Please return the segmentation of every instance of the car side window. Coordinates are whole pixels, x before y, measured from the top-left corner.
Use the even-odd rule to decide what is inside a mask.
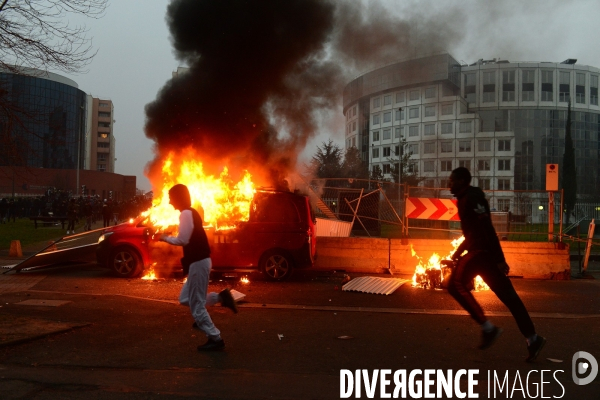
[[[295,223],[300,222],[300,217],[296,206],[291,200],[281,196],[263,196],[265,197],[256,198],[253,202],[250,220],[253,222],[267,222],[274,223],[293,222]]]

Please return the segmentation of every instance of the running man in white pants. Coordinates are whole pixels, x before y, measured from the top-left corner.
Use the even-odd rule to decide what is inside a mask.
[[[206,308],[220,302],[224,306],[237,313],[237,306],[228,288],[218,293],[212,292],[207,294],[210,272],[212,264],[210,257],[210,249],[205,231],[202,225],[202,220],[198,212],[191,207],[191,200],[188,188],[184,185],[178,183],[169,190],[170,205],[181,212],[178,236],[161,235],[160,240],[173,245],[183,246],[183,257],[181,261],[184,273],[187,279],[182,289],[179,300],[182,305],[189,306],[193,317],[195,321],[193,327],[202,331],[207,335],[208,341],[203,345],[198,346],[198,351],[210,351],[223,349],[225,345]]]

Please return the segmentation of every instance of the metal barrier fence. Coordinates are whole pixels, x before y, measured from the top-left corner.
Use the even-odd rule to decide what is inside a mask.
[[[407,237],[420,238],[454,238],[461,235],[460,222],[454,221],[415,219],[407,219],[405,215],[406,198],[453,199],[452,193],[446,188],[407,187],[397,183],[355,179],[319,179],[310,181],[310,187],[329,209],[327,214],[317,207],[316,213],[318,217],[327,218],[333,215],[340,220],[353,222],[352,231],[353,236]],[[553,233],[549,236],[550,201],[547,191],[497,191],[485,190],[485,194],[492,211],[492,221],[499,236],[504,240],[527,241],[560,241],[564,235],[575,235],[578,224],[586,227],[592,219],[600,220],[600,204],[586,203],[577,203],[568,222],[561,208],[561,192],[554,193]]]

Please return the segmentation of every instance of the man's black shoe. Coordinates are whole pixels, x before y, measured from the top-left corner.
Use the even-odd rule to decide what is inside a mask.
[[[491,347],[502,333],[504,331],[500,328],[496,327],[494,327],[492,331],[488,332],[483,331],[482,334],[482,342],[479,347],[479,349],[483,350],[488,348]]]
[[[239,312],[238,311],[235,301],[232,296],[230,290],[227,288],[225,289],[219,293],[219,296],[221,300],[221,305],[230,309],[235,313]]]
[[[198,326],[196,322],[194,322],[192,326],[193,329],[197,330],[201,330]]]
[[[534,342],[528,345],[528,352],[529,354],[526,360],[526,362],[533,362],[537,357],[543,348],[546,343],[546,339],[544,337],[537,335],[537,336]]]
[[[214,340],[209,338],[207,342],[203,345],[198,346],[197,349],[199,351],[216,351],[224,349],[225,345],[224,341],[222,339],[218,340]]]

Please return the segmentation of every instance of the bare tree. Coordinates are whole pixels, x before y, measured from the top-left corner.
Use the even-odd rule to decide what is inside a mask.
[[[66,72],[84,72],[84,68],[89,64],[96,53],[92,51],[92,39],[87,36],[89,30],[83,25],[70,26],[67,18],[72,15],[79,15],[95,19],[103,16],[107,6],[107,0],[0,0],[0,68],[17,74],[24,67],[46,71],[54,69]]]

